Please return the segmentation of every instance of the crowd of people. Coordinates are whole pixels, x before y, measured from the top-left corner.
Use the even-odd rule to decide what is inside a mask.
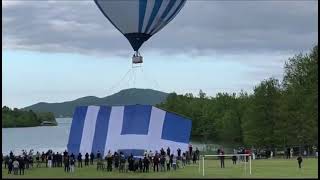
[[[137,172],[144,172],[146,173],[153,170],[154,172],[175,170],[179,168],[182,168],[191,163],[196,164],[199,159],[200,152],[196,147],[196,151],[192,150],[192,146],[190,146],[188,151],[182,152],[181,149],[177,149],[177,152],[172,152],[169,147],[165,151],[162,147],[159,151],[145,151],[143,155],[139,156],[133,156],[133,154],[127,155],[120,151],[118,152],[113,152],[109,151],[105,157],[98,151],[95,155],[93,152],[84,154],[84,157],[80,152],[76,155],[65,150],[63,153],[56,152],[56,153],[51,150],[42,153],[38,152],[34,155],[31,149],[28,155],[24,150],[22,154],[15,156],[12,151],[7,156],[3,157],[3,153],[1,161],[4,162],[5,168],[8,168],[8,174],[12,174],[12,170],[14,175],[24,175],[24,169],[34,168],[34,158],[36,163],[35,168],[39,168],[43,167],[50,168],[63,168],[65,172],[70,173],[75,172],[75,168],[81,169],[83,166],[82,162],[84,161],[84,166],[91,166],[95,164],[98,171],[110,171],[117,170],[120,172],[126,172],[130,171]]]

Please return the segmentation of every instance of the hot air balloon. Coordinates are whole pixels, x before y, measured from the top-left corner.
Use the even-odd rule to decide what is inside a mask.
[[[187,0],[94,0],[96,4],[101,11],[108,20],[127,38],[135,52],[134,53],[132,59],[132,64],[139,64],[143,62],[143,57],[139,54],[139,49],[142,45],[145,42],[153,35],[158,32],[172,20],[179,12],[183,7],[186,1]]]

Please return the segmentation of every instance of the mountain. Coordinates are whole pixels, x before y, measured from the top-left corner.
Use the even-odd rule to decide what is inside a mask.
[[[101,105],[121,105],[142,104],[155,105],[165,101],[168,95],[167,93],[150,89],[139,89],[134,88],[122,90],[112,95],[100,98],[93,96],[88,96],[84,97],[71,101],[59,103],[49,103],[41,102],[21,109],[24,110],[32,110],[35,112],[53,112],[56,117],[72,117],[74,110],[76,106]]]

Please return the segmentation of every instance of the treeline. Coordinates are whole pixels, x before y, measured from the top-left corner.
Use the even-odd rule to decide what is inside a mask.
[[[318,145],[318,44],[307,55],[300,54],[288,59],[284,66],[284,76],[281,82],[277,79],[273,78],[266,79],[254,87],[254,91],[251,95],[242,91],[237,94],[219,93],[214,97],[208,97],[201,89],[197,97],[190,93],[184,95],[170,94],[165,102],[157,106],[159,107],[180,114],[192,119],[192,138],[198,137],[205,141],[211,141],[222,144],[228,144],[233,146],[242,145],[259,148],[291,146],[294,145]]]
[[[42,125],[40,124],[45,121],[52,122],[55,126],[57,123],[53,113],[49,112],[42,112],[36,113],[31,110],[29,111],[23,111],[16,108],[12,109],[9,108],[5,106],[3,107],[2,108],[2,128],[17,127],[32,127]]]

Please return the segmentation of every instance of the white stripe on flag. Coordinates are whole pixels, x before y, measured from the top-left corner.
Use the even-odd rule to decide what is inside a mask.
[[[88,152],[90,154],[92,149],[92,145],[95,132],[95,127],[97,118],[100,108],[100,106],[88,106],[88,107],[84,123],[84,126],[81,140],[80,147],[80,151],[83,155]]]

